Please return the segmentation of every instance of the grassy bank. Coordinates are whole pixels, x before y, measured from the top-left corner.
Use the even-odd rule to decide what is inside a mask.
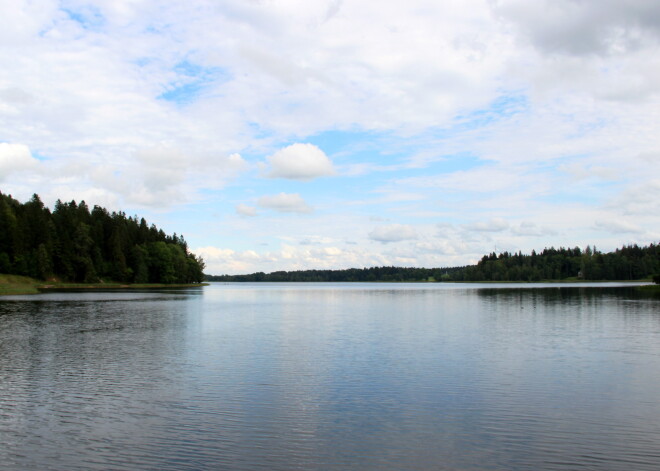
[[[10,275],[0,274],[0,295],[35,294],[39,292],[36,286],[42,282],[40,282],[31,278],[17,275]]]
[[[158,289],[199,287],[209,285],[206,283],[180,284],[141,284],[111,283],[45,283],[41,282],[37,287],[40,292],[55,291],[73,291],[92,290],[96,291],[103,290],[132,289]]]
[[[158,289],[198,287],[207,285],[206,283],[184,284],[137,284],[115,283],[111,282],[107,283],[80,283],[46,282],[23,276],[0,274],[0,296],[5,295],[37,294],[41,292],[54,291],[106,290],[127,289]]]

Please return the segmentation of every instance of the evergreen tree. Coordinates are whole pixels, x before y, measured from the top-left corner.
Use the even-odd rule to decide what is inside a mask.
[[[0,272],[25,275],[43,279],[54,276],[68,281],[91,282],[101,279],[128,282],[203,282],[203,261],[190,252],[182,235],[169,236],[153,225],[149,227],[144,219],[129,218],[122,212],[110,213],[105,209],[95,205],[91,212],[84,200],[79,203],[57,201],[52,214],[36,194],[27,202],[23,204],[0,192]]]

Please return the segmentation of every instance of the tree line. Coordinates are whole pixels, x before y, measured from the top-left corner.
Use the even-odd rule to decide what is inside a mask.
[[[22,275],[44,280],[55,278],[73,282],[89,282],[110,281],[140,283],[196,283],[204,281],[204,261],[189,251],[183,236],[167,235],[153,224],[149,226],[144,218],[128,217],[122,212],[111,212],[97,205],[90,210],[84,201],[78,203],[57,201],[52,212],[42,202],[36,193],[27,203],[21,203],[13,198],[0,192],[0,273]]]
[[[263,272],[243,275],[207,275],[206,280],[211,281],[237,281],[256,282],[260,281],[279,282],[405,282],[449,280],[449,274],[462,269],[461,267],[443,268],[415,268],[384,266],[367,268],[353,268],[342,270],[312,270],[290,271],[278,271],[267,274]]]
[[[587,246],[585,250],[578,248],[546,248],[539,253],[533,251],[529,254],[503,252],[499,254],[493,253],[486,255],[475,265],[461,267],[437,268],[377,267],[357,269],[331,270],[279,271],[267,274],[262,272],[244,275],[230,275],[206,276],[208,281],[246,281],[295,282],[299,281],[372,282],[382,282],[395,281],[401,282],[444,281],[513,281],[526,282],[573,279],[580,280],[636,280],[654,276],[654,281],[660,272],[660,245],[651,244],[643,248],[636,245],[628,245],[609,253],[602,253],[595,248]]]
[[[635,244],[621,247],[613,252],[603,253],[588,245],[584,251],[579,248],[547,248],[539,253],[532,251],[530,255],[504,252],[497,255],[493,253],[486,255],[475,265],[466,267],[454,276],[454,281],[524,281],[559,280],[573,278],[587,280],[636,280],[650,277],[660,272],[660,245],[652,244],[642,247]]]

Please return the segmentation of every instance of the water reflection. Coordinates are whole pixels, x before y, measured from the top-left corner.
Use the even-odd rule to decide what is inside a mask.
[[[0,457],[6,469],[111,469],[508,469],[656,469],[660,462],[660,403],[655,396],[660,382],[660,331],[657,306],[623,289],[593,290],[584,287],[522,290],[472,286],[353,284],[355,285],[213,285],[200,292],[50,294],[46,297],[2,299],[0,303]]]

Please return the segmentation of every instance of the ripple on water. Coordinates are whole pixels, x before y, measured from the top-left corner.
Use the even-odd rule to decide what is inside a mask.
[[[538,290],[490,290],[371,285],[239,286],[225,285],[193,293],[68,293],[0,301],[0,455],[3,469],[166,469],[380,469],[523,470],[534,469],[655,470],[660,468],[660,404],[656,392],[660,383],[660,324],[655,303],[633,303],[618,291],[545,293]]]

